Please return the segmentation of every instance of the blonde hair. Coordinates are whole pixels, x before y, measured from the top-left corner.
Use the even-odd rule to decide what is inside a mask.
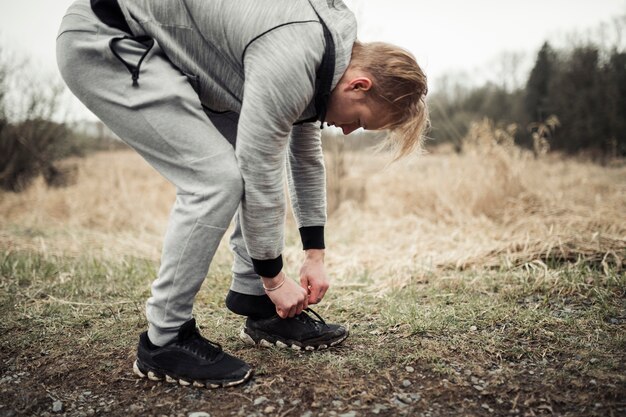
[[[382,146],[391,146],[396,152],[396,160],[409,154],[414,151],[421,151],[426,131],[430,125],[428,108],[426,103],[427,85],[427,80],[426,76],[417,63],[413,55],[402,48],[382,42],[363,43],[356,41],[353,47],[350,67],[357,68],[370,74],[373,80],[371,91],[373,98],[388,111],[389,122],[383,127],[391,131],[388,142]]]

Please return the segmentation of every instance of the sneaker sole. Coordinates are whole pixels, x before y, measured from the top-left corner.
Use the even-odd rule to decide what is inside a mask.
[[[266,334],[261,335],[256,339],[246,331],[246,327],[243,327],[240,332],[239,337],[246,344],[254,346],[271,347],[275,346],[281,348],[285,348],[297,351],[309,351],[322,350],[339,345],[341,343],[348,337],[349,333],[347,329],[345,334],[334,340],[327,341],[323,343],[309,345],[294,341],[286,340],[281,340]]]
[[[211,389],[231,387],[245,383],[252,377],[253,373],[252,369],[249,370],[243,378],[236,380],[210,381],[201,381],[189,380],[168,375],[167,374],[152,370],[142,370],[139,365],[136,359],[133,364],[133,373],[141,378],[146,378],[152,381],[162,381],[164,380],[169,383],[175,383],[184,386],[191,386],[201,388],[207,388]]]

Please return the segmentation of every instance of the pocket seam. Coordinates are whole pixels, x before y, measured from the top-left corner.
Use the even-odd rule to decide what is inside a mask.
[[[198,92],[199,88],[199,76],[189,72],[181,71],[187,78],[190,84],[195,91]]]

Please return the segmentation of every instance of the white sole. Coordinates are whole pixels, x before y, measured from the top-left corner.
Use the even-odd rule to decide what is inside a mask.
[[[301,346],[294,344],[289,345],[279,340],[273,343],[265,339],[261,339],[257,342],[248,334],[245,332],[245,328],[241,328],[239,335],[240,339],[245,343],[252,346],[272,347],[275,346],[280,348],[284,348],[289,349],[296,351],[308,351],[323,350],[337,345],[343,342],[348,336],[348,332],[341,338],[328,344],[322,344],[318,346]]]
[[[242,379],[233,381],[226,381],[218,383],[212,383],[187,380],[170,376],[166,374],[162,376],[152,371],[145,373],[140,370],[136,359],[133,364],[133,373],[141,378],[146,378],[152,381],[164,381],[169,383],[178,384],[182,386],[191,386],[201,388],[206,388],[213,389],[223,387],[232,387],[243,383],[247,381],[251,378],[253,371],[251,368]]]

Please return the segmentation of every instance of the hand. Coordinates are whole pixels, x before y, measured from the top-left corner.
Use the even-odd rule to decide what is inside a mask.
[[[310,249],[306,251],[306,258],[300,270],[300,278],[301,286],[308,291],[308,304],[318,304],[323,298],[330,285],[330,281],[326,272],[324,264],[324,249]]]
[[[266,278],[262,277],[263,283],[266,288],[280,287],[273,291],[265,291],[276,307],[277,314],[283,319],[300,314],[304,309],[308,307],[307,294],[305,290],[299,286],[296,282],[289,278],[282,271],[274,278]]]

